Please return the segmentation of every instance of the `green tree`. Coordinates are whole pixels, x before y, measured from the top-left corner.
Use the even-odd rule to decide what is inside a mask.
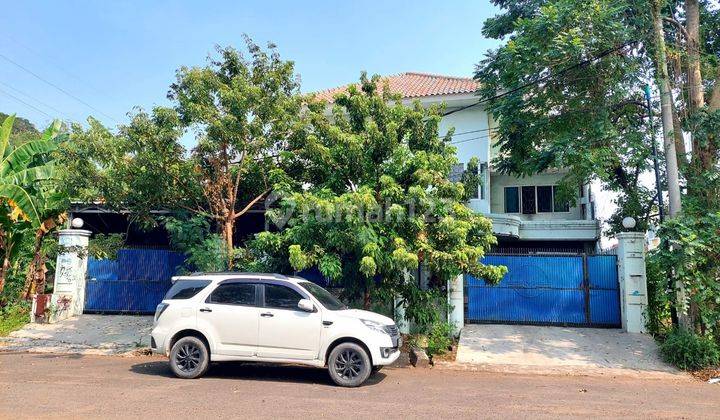
[[[483,84],[480,92],[489,110],[498,120],[496,143],[499,148],[499,157],[495,165],[503,172],[520,175],[530,175],[552,168],[569,168],[564,183],[574,191],[576,185],[599,179],[604,187],[619,193],[619,210],[613,221],[629,215],[639,220],[638,229],[645,230],[652,208],[652,193],[640,184],[640,176],[650,168],[649,128],[643,117],[647,114],[641,89],[648,78],[647,59],[634,43],[638,36],[635,13],[632,3],[624,0],[595,0],[580,2],[568,0],[549,1],[494,1],[496,5],[507,8],[505,12],[485,23],[484,34],[501,39],[508,36],[506,43],[479,63],[475,77]]]
[[[282,60],[271,43],[265,51],[246,36],[245,40],[249,58],[233,48],[219,49],[220,58],[204,68],[182,68],[178,70],[176,82],[171,86],[168,96],[176,103],[175,109],[183,125],[196,133],[197,145],[192,151],[193,174],[201,187],[204,202],[201,209],[189,208],[205,212],[218,224],[227,249],[232,251],[235,222],[270,191],[270,174],[277,164],[277,154],[287,148],[287,143],[300,126],[301,99],[299,95],[299,84],[292,62]],[[228,266],[232,268],[232,258],[228,257]]]
[[[13,145],[20,144],[37,137],[41,134],[33,124],[28,120],[24,118],[15,116],[12,133],[11,133],[9,142]],[[0,124],[2,124],[10,115],[0,112]]]
[[[343,286],[348,297],[363,297],[365,306],[369,306],[371,296],[400,294],[412,308],[407,314],[416,320],[420,317],[415,304],[424,299],[430,304],[436,304],[412,282],[406,282],[406,273],[417,269],[420,263],[429,270],[435,290],[445,285],[446,280],[463,273],[470,273],[491,282],[498,282],[504,273],[503,268],[486,266],[479,262],[485,251],[496,241],[488,219],[472,211],[464,203],[465,185],[448,180],[451,168],[457,161],[450,137],[438,138],[438,125],[442,117],[440,108],[424,109],[419,103],[406,107],[384,87],[380,92],[378,76],[370,80],[363,74],[359,84],[336,96],[331,116],[326,115],[327,103],[310,102],[308,106],[310,125],[289,144],[294,152],[282,155],[288,167],[299,167],[305,169],[293,176],[276,170],[274,188],[281,198],[267,216],[281,228],[277,231],[260,233],[251,247],[257,258],[271,269],[289,273],[316,266],[324,276]]]
[[[91,116],[87,121],[87,128],[78,123],[70,125],[68,140],[60,144],[54,155],[58,163],[60,183],[72,200],[85,203],[93,203],[100,202],[111,207],[120,208],[128,185],[123,178],[126,174],[117,172],[126,169],[129,154],[123,139],[112,132]]]
[[[143,225],[157,223],[152,211],[162,209],[192,213],[207,218],[222,236],[226,269],[233,266],[233,237],[236,221],[268,193],[271,183],[269,176],[277,165],[280,153],[302,125],[300,116],[302,103],[293,62],[282,60],[272,43],[264,50],[246,37],[246,52],[230,48],[218,48],[218,56],[203,67],[180,67],[167,95],[174,103],[174,107],[157,107],[150,111],[137,110],[128,125],[120,127],[116,135],[92,119],[89,128],[74,126],[71,140],[63,151],[65,161],[72,170],[65,172],[72,196],[88,201],[100,201],[113,208],[130,210],[133,220]],[[194,135],[198,144],[188,152],[181,143],[182,137]]]
[[[620,193],[619,210],[611,220],[616,226],[625,214],[647,222],[652,194],[638,182],[638,175],[647,170],[650,133],[640,95],[642,84],[656,82],[662,100],[651,103],[654,113],[662,105],[662,131],[668,165],[667,181],[674,219],[660,227],[659,234],[667,246],[653,254],[652,272],[663,277],[652,280],[656,291],[653,302],[668,302],[668,306],[691,315],[689,323],[699,332],[717,337],[718,320],[709,315],[717,311],[717,262],[712,249],[716,215],[720,209],[720,44],[720,8],[716,2],[697,0],[665,1],[616,0],[579,2],[567,0],[496,0],[495,4],[504,9],[501,14],[487,21],[484,30],[487,35],[504,39],[504,44],[480,63],[476,76],[485,84],[481,92],[500,121],[497,140],[501,150],[500,168],[513,173],[533,172],[550,167],[569,167],[573,178],[603,180],[605,186]],[[666,290],[668,276],[682,286],[684,301],[678,301],[675,290]],[[687,187],[678,200],[676,177],[672,167],[677,157],[681,183]],[[667,307],[651,308],[651,314],[668,314]],[[648,224],[639,222],[638,228],[643,231]],[[667,320],[652,320],[654,327]],[[691,147],[686,149],[686,137]]]

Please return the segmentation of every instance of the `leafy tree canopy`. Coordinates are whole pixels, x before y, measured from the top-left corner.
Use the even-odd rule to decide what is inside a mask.
[[[300,115],[302,101],[293,62],[282,60],[271,43],[265,50],[246,38],[246,49],[218,48],[218,55],[203,67],[181,67],[176,74],[176,81],[170,87],[167,97],[173,101],[173,107],[157,107],[149,111],[139,109],[134,112],[130,123],[114,134],[94,120],[90,120],[88,129],[73,126],[72,140],[63,151],[68,167],[67,180],[73,196],[86,201],[94,201],[93,196],[111,207],[131,210],[135,220],[145,225],[157,222],[151,211],[160,209],[179,210],[201,215],[218,227],[223,239],[222,246],[231,251],[235,222],[267,194],[271,185],[269,177],[280,162],[280,153],[295,134],[301,130]],[[197,143],[189,152],[181,143],[182,136],[194,136]],[[232,259],[228,256],[227,266],[232,266]]]
[[[33,138],[39,137],[40,133],[34,125],[28,120],[24,118],[15,116],[13,126],[12,132],[10,136],[10,144],[18,144],[23,143]],[[2,124],[10,115],[0,112],[0,124]]]
[[[571,186],[597,179],[601,180],[607,188],[620,193],[620,213],[615,217],[633,216],[640,221],[638,229],[644,229],[651,209],[652,194],[640,183],[640,175],[650,167],[649,129],[644,118],[646,114],[642,89],[649,76],[646,70],[647,60],[636,43],[639,34],[634,28],[635,17],[632,1],[618,0],[596,0],[583,2],[557,0],[553,1],[501,1],[495,3],[507,8],[507,12],[485,22],[485,31],[488,35],[509,36],[507,42],[479,63],[475,77],[482,82],[481,94],[488,102],[488,110],[498,119],[497,142],[499,154],[496,164],[501,171],[519,175],[529,175],[552,168],[569,168],[564,184]]]
[[[404,273],[417,269],[420,262],[429,270],[436,285],[462,273],[469,273],[496,283],[504,273],[503,268],[484,266],[478,261],[495,240],[489,219],[475,213],[464,204],[467,196],[463,183],[449,181],[450,170],[457,161],[450,137],[438,137],[441,108],[424,109],[419,103],[409,107],[381,88],[378,76],[368,79],[363,73],[359,84],[336,96],[330,115],[326,103],[311,102],[308,106],[308,124],[303,135],[295,137],[289,145],[293,152],[284,155],[289,167],[303,167],[303,171],[293,175],[276,170],[274,188],[280,196],[279,205],[267,216],[282,228],[278,231],[260,233],[252,246],[260,260],[272,269],[290,273],[317,266],[323,275],[343,285],[351,296],[364,296],[367,305],[372,292],[398,292],[407,300],[420,299],[416,283],[405,283]]]

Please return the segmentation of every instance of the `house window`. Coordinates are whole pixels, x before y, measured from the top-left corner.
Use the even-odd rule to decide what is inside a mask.
[[[554,211],[557,212],[569,212],[569,202],[560,200],[558,196],[558,190],[556,186],[553,186],[554,206]]]
[[[568,201],[561,201],[558,195],[559,191],[556,186],[513,186],[511,187],[504,187],[505,209],[505,213],[520,213],[524,214],[547,213],[555,213],[569,212],[570,204]]]
[[[536,214],[536,201],[535,186],[523,186],[521,190],[522,214]]]
[[[537,211],[540,213],[549,213],[553,212],[553,195],[552,186],[537,186]]]
[[[519,205],[520,201],[519,192],[519,187],[504,187],[505,203],[505,213],[519,213]]]

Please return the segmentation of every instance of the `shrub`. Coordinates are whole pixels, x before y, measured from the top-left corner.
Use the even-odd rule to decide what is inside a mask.
[[[668,334],[665,340],[660,346],[660,350],[663,357],[667,362],[672,364],[683,370],[697,370],[716,365],[720,363],[720,350],[715,342],[709,337],[700,336],[690,331],[675,329]]]
[[[427,346],[426,350],[429,355],[444,354],[453,343],[453,335],[454,329],[451,323],[444,322],[440,322],[434,324],[430,329],[427,339]]]
[[[186,251],[187,258],[186,265],[192,268],[192,271],[213,272],[223,271],[228,269],[227,262],[227,250],[224,242],[219,234],[211,234],[201,242],[190,246]]]

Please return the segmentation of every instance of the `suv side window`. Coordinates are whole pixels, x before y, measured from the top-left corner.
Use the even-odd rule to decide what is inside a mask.
[[[167,300],[172,299],[189,299],[193,297],[212,282],[209,280],[177,280],[172,286],[165,295],[163,299]]]
[[[285,309],[298,310],[298,301],[304,297],[297,292],[285,286],[270,284],[265,284],[265,294],[264,292],[265,300],[265,307],[272,308]]]
[[[249,283],[241,283],[221,283],[210,295],[205,302],[209,303],[239,305],[256,306],[256,285]]]

